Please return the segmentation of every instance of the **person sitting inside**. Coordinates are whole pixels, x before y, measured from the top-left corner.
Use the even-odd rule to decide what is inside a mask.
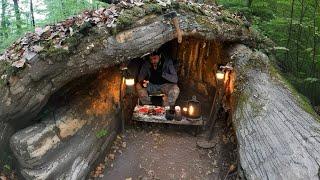
[[[160,93],[164,94],[163,99],[163,106],[170,106],[170,110],[174,110],[175,103],[179,95],[180,91],[177,85],[178,79],[177,73],[174,67],[173,63],[171,59],[162,57],[160,53],[154,52],[149,56],[149,60],[145,62],[142,66],[138,76],[138,82],[136,85],[138,95],[142,104],[148,105],[152,104],[149,94],[153,94]]]

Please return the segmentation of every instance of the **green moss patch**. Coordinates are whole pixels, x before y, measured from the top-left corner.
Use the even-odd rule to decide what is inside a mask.
[[[146,11],[142,8],[134,6],[136,7],[132,7],[134,8],[124,10],[120,16],[119,16],[117,20],[117,24],[119,28],[124,28],[129,26],[133,24],[134,22],[143,17],[146,15]]]
[[[172,5],[174,8],[183,10],[187,12],[192,12],[196,14],[205,15],[210,15],[208,14],[203,10],[200,7],[193,5],[185,3],[179,2],[180,3],[176,3]]]
[[[96,131],[96,136],[97,138],[101,138],[107,136],[109,134],[107,130],[106,129],[103,129],[99,130],[97,133]]]
[[[4,61],[0,61],[0,87],[4,86],[6,84],[7,80],[8,77],[9,77],[16,74],[18,70],[18,68],[13,67],[12,68],[11,63]],[[7,77],[2,79],[1,77],[2,75],[6,75]]]
[[[218,32],[218,25],[217,25],[214,23],[210,22],[207,16],[197,15],[195,17],[195,21],[200,25],[204,26],[210,29],[211,31]]]
[[[146,14],[150,14],[154,13],[157,14],[161,14],[163,12],[162,8],[159,4],[147,3],[143,6],[143,7],[145,11]]]

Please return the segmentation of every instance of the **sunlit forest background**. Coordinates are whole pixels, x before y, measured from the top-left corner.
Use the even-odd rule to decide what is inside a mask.
[[[20,37],[26,32],[33,31],[35,27],[43,26],[47,24],[51,24],[56,23],[70,16],[75,15],[82,11],[86,9],[95,9],[105,5],[96,0],[1,0],[1,7],[0,12],[1,16],[0,45],[0,54],[7,47],[11,45],[14,41]]]
[[[218,1],[209,0],[204,2],[216,3],[223,6],[231,11],[243,13],[247,19],[252,24],[252,28],[269,37],[282,49],[276,52],[276,63],[283,74],[296,89],[302,94],[306,96],[315,107],[320,105],[320,29],[320,15],[319,0],[216,0]],[[0,11],[1,17],[0,42],[0,53],[18,38],[28,31],[33,31],[35,27],[42,26],[60,21],[85,9],[92,9],[107,5],[96,0],[1,0],[1,7]]]
[[[277,59],[275,63],[279,66],[283,74],[298,91],[309,99],[313,106],[320,106],[320,28],[320,0],[218,0],[217,3],[222,5],[232,11],[237,12],[242,12],[252,24],[253,28],[257,30],[272,39],[278,46],[286,48],[288,50],[277,51]]]

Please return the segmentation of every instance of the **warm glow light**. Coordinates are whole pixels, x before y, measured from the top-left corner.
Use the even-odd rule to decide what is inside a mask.
[[[224,78],[224,74],[225,76],[224,72],[220,71],[217,71],[216,76],[217,79],[219,80],[223,80]]]
[[[125,84],[128,86],[133,86],[135,82],[133,78],[129,78],[131,79],[125,79]]]
[[[187,106],[186,108],[185,106],[183,109],[184,112],[187,112],[188,110]]]
[[[189,106],[189,115],[193,115],[194,111],[194,107],[193,106]]]

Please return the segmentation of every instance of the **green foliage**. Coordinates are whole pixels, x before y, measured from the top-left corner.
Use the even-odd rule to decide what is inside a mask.
[[[144,8],[146,12],[146,14],[157,13],[161,13],[162,11],[162,7],[159,5],[152,3],[146,3],[144,6]]]
[[[247,0],[219,0],[218,3],[223,5],[224,7],[233,12],[240,12],[245,15],[248,20],[252,22],[252,28],[271,38],[279,47],[286,47],[290,51],[279,51],[276,53],[277,63],[281,70],[297,90],[302,94],[309,98],[313,105],[320,105],[320,82],[319,84],[320,75],[320,1],[308,0],[303,1],[295,0],[253,0],[251,6],[246,5]]]
[[[96,133],[96,137],[99,138],[100,138],[104,137],[108,135],[108,131],[106,129],[102,129],[100,130]]]
[[[10,165],[9,164],[6,164],[2,165],[2,168],[0,168],[0,172],[1,172],[8,175],[9,174],[12,172],[12,169]]]
[[[4,170],[11,171],[11,169],[10,165],[7,164],[6,163],[3,167]]]
[[[6,48],[19,38],[23,36],[25,32],[34,31],[34,27],[32,23],[32,17],[34,17],[35,27],[40,27],[44,26],[48,24],[53,24],[63,20],[71,16],[79,14],[82,11],[88,9],[94,9],[108,5],[97,0],[40,0],[33,2],[33,13],[30,9],[30,0],[19,0],[17,6],[18,11],[14,11],[15,6],[13,1],[6,0],[2,0],[0,11],[1,24],[0,25],[0,54]]]

